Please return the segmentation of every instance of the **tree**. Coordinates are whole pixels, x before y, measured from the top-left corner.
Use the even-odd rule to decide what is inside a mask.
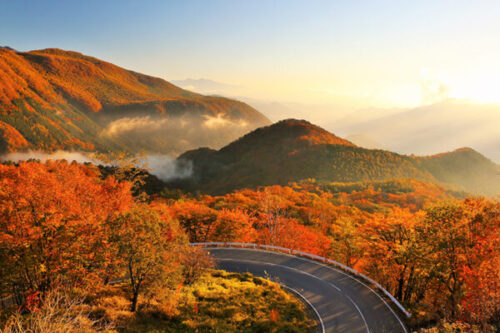
[[[483,328],[487,326],[487,322],[500,324],[500,203],[481,199],[467,199],[462,204],[463,209],[468,212],[469,220],[469,228],[468,235],[470,251],[467,257],[467,263],[461,270],[464,279],[465,289],[461,306],[462,318],[470,322],[480,324]]]
[[[203,204],[192,201],[175,203],[171,208],[172,216],[177,219],[182,227],[184,228],[188,235],[191,242],[206,242],[216,226],[218,215],[217,211]]]
[[[498,232],[500,224],[500,213],[499,204],[483,199],[467,199],[460,203],[445,203],[427,210],[427,217],[419,232],[419,240],[429,246],[428,257],[432,260],[433,264],[430,274],[436,278],[438,282],[444,289],[446,298],[442,305],[446,315],[453,319],[457,319],[459,315],[460,305],[465,295],[474,291],[473,282],[479,283],[481,279],[473,279],[474,275],[485,273],[485,266],[490,259],[499,261],[500,255],[500,244],[498,240]],[[498,276],[490,286],[494,288],[498,285]],[[471,283],[467,286],[467,275]],[[493,289],[489,292],[498,292]]]
[[[184,251],[183,256],[182,262],[183,268],[183,275],[184,283],[189,285],[193,283],[209,268],[213,268],[215,265],[213,258],[209,256],[209,253],[204,249],[196,247],[189,247]]]
[[[389,215],[375,214],[361,229],[365,243],[366,263],[364,269],[377,280],[383,282],[399,301],[409,303],[419,301],[423,294],[416,291],[422,283],[425,286],[428,282],[424,251],[422,247],[424,243],[418,240],[415,230],[421,222],[424,214],[422,212],[413,214],[407,209],[395,208]],[[424,286],[420,291],[425,292]]]
[[[352,267],[361,259],[363,252],[362,240],[358,230],[359,226],[354,217],[346,216],[341,216],[333,222],[328,233],[331,235],[333,252],[336,259],[346,264],[347,266]]]
[[[217,212],[217,219],[210,240],[215,241],[233,242],[248,239],[248,236],[253,234],[254,230],[251,226],[251,220],[247,213],[237,209],[230,210],[228,209],[223,209]]]
[[[11,290],[18,304],[22,305],[28,292],[43,294],[61,283],[74,285],[86,283],[98,276],[102,267],[101,260],[106,247],[102,246],[104,222],[113,214],[127,208],[131,204],[130,183],[119,183],[112,177],[102,180],[94,166],[83,166],[73,163],[50,161],[44,164],[33,162],[24,162],[16,166],[0,165],[0,266],[2,266],[0,281],[7,290]]]
[[[262,218],[267,229],[269,236],[268,243],[275,246],[277,236],[281,233],[284,223],[284,216],[285,206],[284,199],[277,193],[272,193],[281,188],[277,187],[266,187],[262,193],[261,206],[263,210]]]
[[[129,210],[119,214],[109,222],[111,232],[109,241],[114,245],[117,257],[124,272],[128,277],[130,285],[131,311],[136,311],[139,295],[157,282],[168,278],[169,273],[174,272],[180,265],[180,257],[181,251],[186,244],[186,239],[175,220],[161,215],[147,204],[136,204]]]

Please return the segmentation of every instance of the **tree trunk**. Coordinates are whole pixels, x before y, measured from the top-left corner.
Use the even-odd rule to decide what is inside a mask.
[[[131,308],[131,312],[135,312],[137,308],[137,304],[139,291],[138,289],[136,290],[134,290],[132,299]]]

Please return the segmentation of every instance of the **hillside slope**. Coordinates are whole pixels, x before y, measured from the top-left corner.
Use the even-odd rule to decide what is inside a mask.
[[[305,121],[289,119],[266,127],[260,128],[217,151],[205,148],[189,151],[179,157],[180,162],[193,165],[194,174],[192,178],[178,185],[190,190],[199,190],[209,193],[223,193],[239,188],[278,184],[283,185],[289,182],[312,178],[322,181],[337,182],[380,181],[392,179],[411,178],[437,184],[450,185],[458,189],[476,193],[494,194],[500,192],[500,180],[498,174],[498,166],[472,149],[463,149],[435,156],[425,157],[408,156],[382,150],[372,150],[361,148],[322,129]]]
[[[124,69],[107,62],[75,52],[52,49],[24,52],[19,52],[6,48],[0,48],[0,151],[11,151],[30,148],[44,150],[62,149],[147,151],[161,153],[178,152],[204,145],[219,147],[255,128],[269,123],[266,117],[242,102],[221,97],[205,96],[184,90],[163,80]]]

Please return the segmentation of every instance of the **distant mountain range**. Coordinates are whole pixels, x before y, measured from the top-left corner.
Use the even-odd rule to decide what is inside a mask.
[[[161,79],[126,70],[107,62],[75,52],[54,49],[20,52],[5,47],[0,49],[0,152],[34,149],[48,151],[58,149],[79,150],[118,151],[165,153],[173,154],[201,146],[220,147],[253,129],[270,123],[266,117],[245,103],[223,97],[205,96],[182,89]]]
[[[495,194],[500,192],[500,167],[471,148],[464,148],[434,156],[420,157],[403,155],[383,150],[371,150],[359,147],[350,142],[334,135],[319,127],[302,120],[288,119],[266,127],[259,128],[219,150],[202,148],[186,152],[178,158],[180,165],[193,165],[193,177],[175,184],[189,190],[200,190],[207,193],[218,194],[241,188],[285,183],[313,178],[319,181],[355,182],[410,178],[447,186],[474,193]]]
[[[432,154],[465,146],[471,147],[495,161],[500,163],[500,105],[471,103],[465,100],[455,100],[451,99],[439,103],[395,112],[391,109],[389,115],[384,115],[366,120],[366,114],[373,113],[369,110],[361,110],[356,118],[356,113],[350,116],[354,119],[344,119],[331,124],[327,127],[334,129],[336,133],[347,136],[362,136],[367,141],[377,142],[383,147],[401,153],[423,155]]]

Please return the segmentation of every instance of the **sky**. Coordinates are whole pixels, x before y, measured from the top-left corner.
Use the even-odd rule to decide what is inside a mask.
[[[110,1],[50,1],[0,0],[0,44],[22,51],[52,47],[82,52],[132,70],[171,80],[191,78],[205,78],[240,87],[244,96],[266,100],[283,100],[292,102],[345,104],[354,107],[412,107],[432,103],[448,97],[472,99],[481,102],[500,102],[500,1],[429,1],[425,0],[415,1],[299,1],[291,0],[271,1],[245,0],[164,1]]]

